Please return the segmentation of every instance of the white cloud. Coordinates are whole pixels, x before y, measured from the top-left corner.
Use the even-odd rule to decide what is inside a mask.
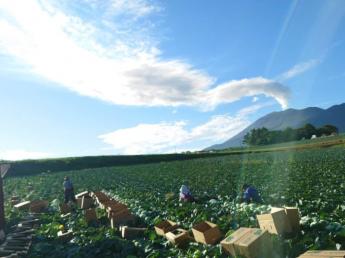
[[[241,131],[244,127],[248,126],[250,122],[244,117],[239,115],[232,117],[228,115],[217,115],[219,116],[214,116],[207,122],[194,128],[190,132],[190,141],[194,140],[212,142],[212,143],[221,141],[226,140]]]
[[[142,21],[127,24],[128,19],[117,18],[114,23],[108,13],[132,15],[134,19],[146,17],[157,9],[152,3],[144,0],[126,1],[118,0],[102,2],[107,8],[102,12],[88,20],[84,17],[79,17],[58,5],[36,0],[1,0],[0,5],[0,53],[13,57],[20,65],[25,64],[31,73],[41,76],[65,88],[82,95],[119,105],[146,106],[194,106],[206,109],[211,109],[222,103],[230,103],[246,96],[252,96],[263,94],[277,100],[283,108],[287,107],[289,94],[289,90],[280,83],[260,77],[227,82],[220,85],[215,85],[216,79],[184,61],[176,59],[168,60],[163,59],[155,41],[150,36]],[[95,13],[101,11],[93,0],[84,0],[92,7]]]
[[[246,112],[243,108],[234,116],[225,115],[213,116],[210,120],[205,123],[190,129],[187,128],[187,123],[183,121],[171,122],[163,122],[155,124],[140,124],[130,128],[120,129],[113,132],[98,136],[103,142],[112,146],[113,150],[121,154],[137,154],[164,153],[179,152],[189,150],[199,150],[216,143],[224,141],[230,138],[238,133],[251,123],[246,117],[250,112],[248,107]],[[256,105],[251,111],[257,110],[265,106]]]
[[[252,102],[254,102],[254,103],[258,101],[260,99],[256,96],[252,98]]]
[[[311,60],[301,63],[294,65],[292,68],[278,76],[277,79],[281,81],[287,80],[295,77],[313,68],[321,63],[321,60],[319,59],[311,59]]]
[[[164,122],[157,124],[140,124],[135,127],[117,130],[116,131],[99,136],[104,142],[111,145],[122,154],[139,154],[164,152],[165,149],[171,148],[177,145],[180,145],[189,138],[188,132],[184,128],[186,124],[182,121],[170,123]]]
[[[0,159],[5,160],[15,160],[34,159],[48,158],[52,157],[52,155],[48,153],[42,152],[37,152],[22,150],[5,150],[7,151],[0,152]]]
[[[200,150],[212,145],[229,139],[237,134],[245,128],[250,125],[249,115],[263,108],[273,105],[275,103],[269,102],[259,104],[255,104],[241,109],[233,116],[227,115],[217,115],[212,117],[205,123],[191,128],[187,128],[188,124],[186,121],[166,122],[162,122],[154,124],[140,124],[130,128],[121,129],[98,136],[103,142],[111,146],[112,150],[120,154],[139,154],[162,153],[168,153]]]
[[[222,138],[220,135],[225,134],[226,130],[230,131],[233,130],[234,124],[228,125],[222,123],[217,126],[214,120],[218,120],[218,122],[222,122],[225,120],[231,120],[230,116],[229,118],[214,118],[204,125],[202,125],[191,130],[186,129],[187,124],[181,121],[175,122],[163,122],[155,124],[140,124],[131,128],[122,129],[99,136],[99,138],[103,140],[103,142],[111,145],[114,149],[116,151],[121,154],[136,154],[163,153],[172,152],[175,148],[186,150],[189,148],[184,147],[193,141],[198,140],[218,140]],[[216,125],[217,127],[222,129],[222,134],[215,134],[216,128],[211,127],[211,124]]]

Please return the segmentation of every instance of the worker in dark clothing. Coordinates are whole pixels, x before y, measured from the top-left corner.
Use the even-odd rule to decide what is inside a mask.
[[[73,185],[70,179],[66,176],[65,176],[63,184],[64,192],[64,203],[68,203],[69,201],[76,202]]]
[[[262,200],[256,188],[253,187],[248,184],[244,184],[242,188],[243,192],[243,194],[242,201],[248,203],[262,203]]]

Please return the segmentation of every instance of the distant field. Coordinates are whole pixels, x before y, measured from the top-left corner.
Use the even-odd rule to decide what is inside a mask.
[[[90,168],[95,168],[115,166],[133,165],[140,164],[144,164],[182,160],[188,160],[198,158],[203,158],[221,156],[228,155],[225,153],[192,153],[188,154],[174,154],[140,155],[128,155],[106,156],[92,156],[80,157],[58,158],[35,160],[27,160],[11,162],[11,167],[6,176],[18,176],[33,175],[42,173],[58,172],[72,170],[78,170]]]
[[[277,151],[294,150],[308,149],[317,148],[321,148],[337,146],[345,146],[345,134],[340,134],[336,136],[321,137],[314,139],[303,140],[283,143],[268,145],[263,146],[243,147],[224,149],[226,150],[215,151],[218,153],[228,153],[263,152]]]
[[[345,134],[341,134],[341,135],[329,137],[319,138],[311,140],[305,140],[264,146],[246,147],[233,148],[219,151],[198,153],[169,154],[149,155],[129,155],[107,156],[72,157],[70,158],[57,158],[37,160],[28,160],[12,162],[12,166],[7,176],[18,176],[31,175],[46,172],[54,172],[92,168],[142,164],[148,164],[152,163],[194,159],[203,158],[215,157],[227,155],[235,155],[245,153],[272,152],[292,150],[298,150],[318,148],[324,148],[338,146],[345,146]]]
[[[186,160],[124,166],[108,167],[70,171],[62,173],[48,173],[24,177],[10,177],[5,180],[5,191],[7,196],[18,195],[25,199],[43,198],[51,201],[56,198],[62,199],[62,181],[64,175],[71,176],[77,191],[102,189],[119,200],[128,204],[133,212],[145,223],[151,227],[161,219],[171,219],[187,229],[199,221],[209,220],[219,225],[222,232],[227,235],[240,226],[258,226],[254,215],[270,209],[267,205],[278,206],[298,206],[301,212],[303,234],[289,240],[274,239],[278,257],[294,257],[309,249],[345,249],[345,150],[342,146],[332,148],[319,148],[273,152],[246,153]],[[76,222],[67,222],[52,214],[44,217],[47,226],[38,231],[40,241],[35,243],[30,257],[62,257],[77,250],[82,257],[126,257],[130,255],[140,257],[207,257],[225,257],[218,246],[206,246],[193,243],[184,250],[171,247],[161,238],[157,238],[151,230],[144,240],[123,241],[118,238],[118,233],[110,230],[106,219],[101,219],[101,224],[93,228],[86,227],[79,212]],[[266,205],[260,206],[254,205],[240,205],[236,198],[244,181],[255,185],[261,193]],[[60,223],[66,223],[76,234],[76,241],[68,245],[60,245],[54,233]],[[195,204],[178,204],[178,190],[182,183],[187,183],[200,202]],[[11,212],[7,203],[7,216],[10,221],[17,215]],[[29,183],[33,185],[33,190],[28,193],[27,188]],[[109,250],[117,255],[109,255]]]

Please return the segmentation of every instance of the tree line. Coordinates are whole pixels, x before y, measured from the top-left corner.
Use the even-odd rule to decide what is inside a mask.
[[[331,135],[338,132],[338,128],[332,125],[325,125],[319,128],[317,128],[309,123],[304,126],[300,128],[294,129],[289,127],[284,130],[279,130],[271,131],[264,127],[256,129],[253,129],[244,136],[243,143],[250,146],[265,145],[285,142],[294,141],[305,139],[310,139],[314,135],[318,137]]]

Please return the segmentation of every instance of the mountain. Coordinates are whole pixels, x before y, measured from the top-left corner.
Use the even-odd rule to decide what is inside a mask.
[[[260,128],[265,127],[270,130],[283,130],[288,127],[294,128],[298,128],[303,126],[308,123],[309,123],[317,127],[320,127],[324,125],[329,124],[336,126],[339,130],[339,132],[345,132],[345,103],[339,105],[335,105],[327,109],[324,109],[316,107],[311,107],[299,110],[295,109],[289,109],[279,112],[273,112],[257,120],[252,124],[236,135],[228,140],[221,144],[216,144],[205,149],[208,150],[216,150],[234,147],[243,146],[242,141],[244,136],[251,130],[255,128]]]

